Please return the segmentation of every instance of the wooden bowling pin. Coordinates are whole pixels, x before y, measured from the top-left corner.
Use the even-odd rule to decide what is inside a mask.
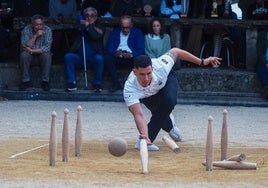
[[[235,161],[239,162],[245,160],[246,159],[246,155],[244,154],[240,154],[232,156],[225,160],[230,161]]]
[[[226,109],[223,112],[222,128],[221,135],[221,160],[226,160],[227,156],[228,140],[228,133],[227,118],[227,113],[228,113]]]
[[[148,152],[147,143],[145,139],[141,139],[140,144],[140,155],[142,167],[142,173],[144,174],[148,174]]]
[[[178,153],[180,152],[180,149],[178,145],[171,139],[166,136],[164,136],[163,135],[162,140],[173,152]]]
[[[213,118],[214,117],[210,116],[209,115],[208,120],[207,136],[206,143],[206,171],[212,171],[212,164],[214,159],[213,148],[213,139],[212,124]]]
[[[75,137],[75,155],[76,157],[80,157],[81,156],[82,144],[82,126],[81,115],[82,107],[79,105],[77,108],[77,120],[76,124]]]
[[[69,160],[69,149],[70,151],[69,146],[69,110],[66,108],[64,111],[64,119],[62,135],[62,161],[64,162],[68,162]]]
[[[51,123],[50,133],[49,144],[49,165],[51,166],[55,166],[56,164],[57,148],[57,139],[56,124],[55,125],[56,121],[56,115],[57,115],[55,111],[53,111],[51,115],[52,118]]]

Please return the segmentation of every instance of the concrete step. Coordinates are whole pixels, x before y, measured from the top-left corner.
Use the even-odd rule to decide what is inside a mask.
[[[190,67],[192,68],[182,68],[176,71],[179,83],[180,90],[185,91],[200,91],[223,92],[238,92],[259,93],[262,88],[258,76],[255,72],[251,72],[243,70],[218,69],[208,68]],[[10,88],[17,87],[20,83],[20,70],[17,63],[0,63],[0,84],[5,88]],[[65,72],[63,64],[52,65],[50,80],[50,84],[51,88],[56,89],[60,89],[64,90],[66,85]],[[37,88],[40,87],[41,80],[40,79],[40,67],[32,67],[31,72],[31,82],[32,86]],[[85,86],[85,76],[83,70],[77,70],[76,72],[77,84],[78,88],[83,90]],[[111,79],[109,75],[104,71],[103,80],[103,87],[107,89],[111,86]],[[91,70],[87,70],[87,74],[89,86],[93,79],[94,74]],[[128,77],[128,72],[124,71],[120,71],[120,76],[123,82]]]
[[[71,93],[67,92],[63,92],[63,90],[59,89],[53,89],[49,92],[45,92],[38,88],[30,88],[26,91],[10,90],[2,90],[2,96],[8,100],[37,100],[60,101],[92,101],[115,102],[124,102],[123,98],[122,91],[118,91],[114,93],[110,93],[108,90],[104,90],[100,93],[96,93],[91,90],[80,90]],[[178,104],[208,105],[221,106],[236,106],[259,107],[268,107],[268,100],[263,99],[260,94],[256,93],[217,92],[188,92],[180,91],[178,95]]]

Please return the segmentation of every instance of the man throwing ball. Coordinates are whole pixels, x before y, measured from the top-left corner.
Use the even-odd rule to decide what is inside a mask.
[[[181,134],[179,130],[175,125],[174,119],[171,113],[177,103],[178,89],[178,81],[175,73],[172,68],[178,58],[201,66],[212,65],[219,65],[221,58],[215,57],[209,57],[205,59],[201,59],[184,50],[177,48],[172,48],[165,54],[158,58],[152,59],[145,55],[137,56],[134,60],[134,67],[125,83],[123,93],[125,102],[133,116],[140,135],[135,145],[135,149],[139,149],[141,138],[146,139],[149,152],[150,151],[156,151],[160,149],[156,145],[152,144],[161,129],[166,130],[174,141],[181,141]],[[140,102],[141,102],[150,110],[152,115],[149,123],[146,122]]]

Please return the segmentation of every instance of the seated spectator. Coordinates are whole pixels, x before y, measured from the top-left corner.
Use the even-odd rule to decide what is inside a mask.
[[[76,12],[77,13],[76,9],[77,9],[75,0],[50,0],[49,3],[49,16],[53,18],[60,23],[61,21],[66,19],[73,20],[77,18]],[[69,49],[69,40],[71,37],[73,33],[69,30],[54,30],[53,33],[53,39],[52,48],[51,50],[53,54],[53,60],[58,60],[58,58],[62,58],[63,54],[65,54]]]
[[[82,6],[81,11],[83,12],[85,8],[90,7],[95,7],[97,10],[100,17],[112,17],[110,9],[111,9],[111,0],[85,0],[82,2]]]
[[[14,0],[14,10],[13,10],[15,18],[16,17],[30,17],[34,15],[39,14],[45,16],[45,17],[49,15],[48,10],[48,1],[46,0]]]
[[[162,16],[165,17],[173,19],[178,19],[182,16],[179,15],[186,16],[187,16],[189,8],[189,0],[162,0],[161,3],[160,7],[160,11]]]
[[[52,41],[52,32],[50,28],[44,24],[44,17],[40,15],[35,15],[31,17],[31,24],[25,26],[22,32],[21,37],[21,41],[22,51],[20,55],[20,66],[22,73],[22,82],[20,86],[20,90],[24,90],[30,86],[30,75],[29,71],[32,64],[37,61],[41,64],[42,74],[41,72],[42,88],[45,91],[49,91],[50,87],[49,88],[49,83],[51,64],[51,52],[50,52]]]
[[[115,17],[120,17],[124,15],[135,16],[139,15],[139,17],[142,13],[142,0],[114,0],[114,3],[112,5],[112,15]]]
[[[112,88],[110,88],[110,92],[114,92],[122,89],[117,72],[117,68],[126,68],[130,71],[133,67],[133,58],[139,55],[144,54],[144,36],[141,30],[133,26],[132,17],[125,15],[120,18],[120,27],[116,28],[110,33],[106,46],[105,65],[112,78],[113,84]]]
[[[145,36],[145,54],[149,56],[151,58],[157,58],[165,53],[169,50],[170,50],[171,46],[170,36],[166,33],[163,30],[161,22],[159,18],[153,18],[150,22],[148,35],[147,33]]]
[[[267,28],[259,28],[257,31],[257,40],[256,44],[257,60],[257,72],[260,78],[261,82],[263,86],[263,96],[268,99],[268,32]],[[247,18],[249,19],[264,20],[268,20],[268,2],[263,0],[256,0],[255,2],[250,5],[248,10],[247,11]]]
[[[0,58],[3,59],[7,58],[8,54],[8,32],[6,28],[5,30],[4,26],[3,28],[0,21],[0,42],[1,40],[0,45]]]
[[[69,53],[67,53],[64,57],[67,85],[66,92],[69,92],[77,90],[75,71],[76,68],[84,68],[84,63],[86,63],[86,66],[94,70],[94,79],[92,84],[95,92],[102,92],[102,77],[104,64],[103,57],[104,48],[103,45],[103,38],[105,31],[104,27],[99,23],[98,18],[98,13],[96,9],[92,7],[88,7],[83,12],[85,19],[80,21],[81,25],[81,35],[78,36],[71,48]],[[82,44],[84,40],[84,45]]]

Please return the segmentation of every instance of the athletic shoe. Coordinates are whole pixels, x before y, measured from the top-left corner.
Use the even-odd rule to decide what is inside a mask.
[[[176,142],[180,142],[182,140],[181,137],[181,132],[175,124],[175,120],[173,115],[171,112],[170,116],[173,126],[173,127],[169,133],[170,137]]]
[[[147,145],[148,152],[149,151],[159,151],[159,150],[158,146],[157,146],[153,144],[149,145]],[[139,138],[138,138],[134,147],[135,149],[140,150],[140,143],[141,139]]]
[[[76,84],[72,83],[68,83],[67,86],[66,90],[64,91],[69,92],[76,91],[77,89]]]

